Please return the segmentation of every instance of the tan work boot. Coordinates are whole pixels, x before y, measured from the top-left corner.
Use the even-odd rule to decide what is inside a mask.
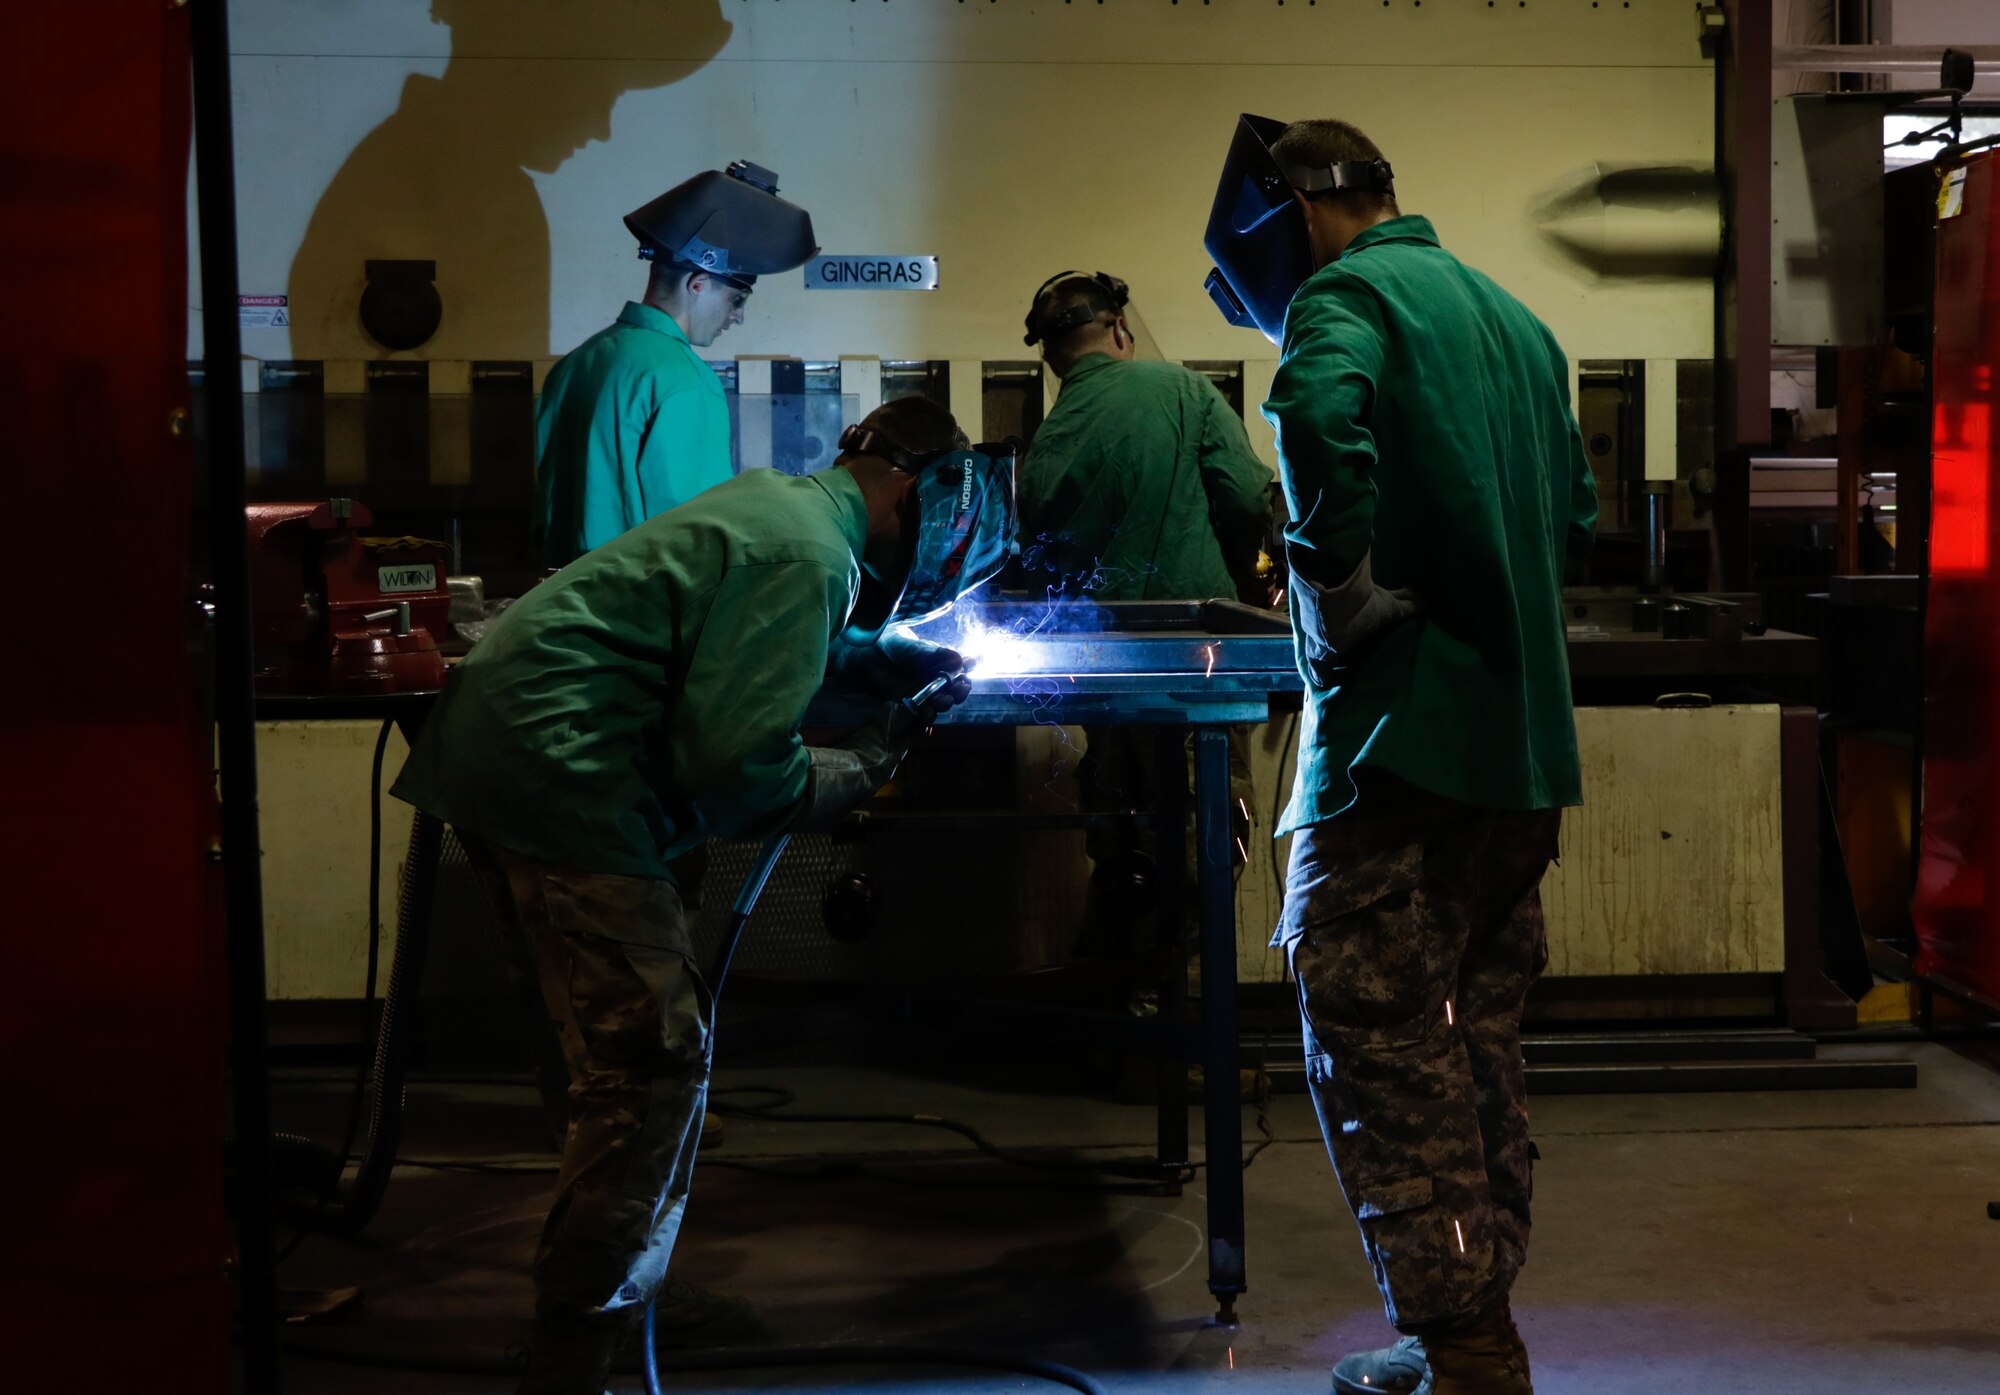
[[[1504,1302],[1491,1314],[1469,1326],[1450,1333],[1426,1335],[1423,1343],[1430,1370],[1413,1395],[1533,1395],[1527,1351]]]

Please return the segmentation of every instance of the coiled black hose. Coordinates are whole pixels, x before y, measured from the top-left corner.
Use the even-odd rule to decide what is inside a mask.
[[[277,1135],[273,1141],[287,1154],[294,1175],[306,1180],[317,1194],[307,1227],[349,1237],[360,1232],[376,1215],[394,1170],[402,1132],[409,1054],[414,1034],[414,1001],[428,950],[444,824],[436,816],[417,810],[413,819],[398,905],[396,941],[383,1000],[370,1073],[371,1098],[367,1141],[352,1183],[341,1183],[353,1132],[351,1125],[338,1155],[296,1135]],[[379,849],[379,767],[378,763],[373,825]]]

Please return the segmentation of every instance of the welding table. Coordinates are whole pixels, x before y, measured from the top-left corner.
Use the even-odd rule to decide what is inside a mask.
[[[1193,732],[1194,884],[1201,990],[1200,1024],[1188,1023],[1184,966],[1170,973],[1161,1054],[1158,1156],[1164,1175],[1173,1175],[1188,1160],[1188,1062],[1203,1067],[1209,1279],[1223,1321],[1234,1321],[1234,1297],[1246,1289],[1237,987],[1237,941],[1228,729],[1269,720],[1276,696],[1301,692],[1289,621],[1283,614],[1220,600],[1109,602],[1091,608],[1093,631],[1041,632],[1056,613],[1044,604],[1001,602],[966,607],[969,618],[999,631],[1034,631],[1033,674],[974,674],[971,696],[939,720],[939,726],[1036,725],[1144,726],[1158,730],[1161,770],[1153,821],[1162,876],[1162,923],[1184,928],[1188,878],[1184,851],[1187,787],[1181,776],[1183,732]],[[841,713],[819,707],[807,720],[834,723]]]

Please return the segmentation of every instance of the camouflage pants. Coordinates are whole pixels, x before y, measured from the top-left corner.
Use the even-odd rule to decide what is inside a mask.
[[[1398,785],[1336,820],[1302,829],[1294,836],[1279,942],[1290,940],[1304,1026],[1309,1081],[1324,1136],[1392,1323],[1407,1334],[1450,1330],[1505,1298],[1527,1254],[1533,1155],[1525,1103],[1519,1022],[1526,993],[1548,961],[1539,882],[1556,849],[1561,811],[1494,811],[1463,806]]]
[[[570,1071],[570,1115],[555,1198],[534,1260],[540,1317],[586,1319],[629,1313],[646,1305],[665,1274],[685,1209],[703,1118],[710,1068],[712,1003],[693,957],[681,900],[671,882],[562,869],[495,849],[491,856],[504,878]]]

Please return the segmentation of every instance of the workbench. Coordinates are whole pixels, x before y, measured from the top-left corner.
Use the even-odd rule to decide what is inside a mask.
[[[1302,692],[1287,616],[1229,601],[1136,601],[1063,608],[1005,600],[965,607],[959,621],[1025,639],[1014,654],[975,664],[971,696],[938,720],[939,727],[1130,726],[1156,731],[1157,802],[1148,813],[1160,872],[1160,925],[1180,951],[1165,981],[1159,1022],[1122,1023],[1063,1009],[1040,1014],[1049,1033],[1080,1042],[1114,1042],[1160,1058],[1157,1155],[1163,1179],[1182,1173],[1189,1161],[1189,1064],[1202,1068],[1208,1231],[1208,1281],[1223,1321],[1234,1321],[1234,1297],[1246,1289],[1237,987],[1237,936],[1228,729],[1270,720],[1274,701]],[[1107,817],[923,812],[927,824],[958,817],[991,825],[1079,827]],[[989,1019],[1017,1031],[1034,1008],[1011,1002],[1002,1010],[957,998],[947,1011],[963,1031]],[[1201,986],[1199,1016],[1191,1014],[1186,985],[1185,916],[1174,911],[1191,903]],[[808,715],[808,725],[838,726],[863,711],[822,698]],[[1190,791],[1181,770],[1192,734],[1194,853],[1190,869],[1183,837]],[[951,627],[926,637],[952,642]]]

